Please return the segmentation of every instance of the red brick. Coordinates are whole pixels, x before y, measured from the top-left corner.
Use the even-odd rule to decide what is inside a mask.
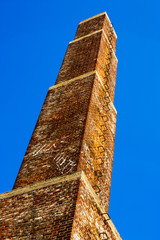
[[[14,190],[0,195],[0,235],[1,239],[75,239],[73,240],[83,239],[87,240],[92,239],[102,239],[98,236],[102,234],[112,240],[121,239],[109,217],[103,214],[105,210],[101,206],[91,186],[83,173],[79,172],[76,174],[71,175],[66,178],[61,177],[37,184],[32,185],[32,186]]]

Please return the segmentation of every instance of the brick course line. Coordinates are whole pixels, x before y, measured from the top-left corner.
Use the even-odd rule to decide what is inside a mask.
[[[113,54],[117,61],[118,63],[118,60],[112,47],[112,45],[111,45],[105,32],[102,28],[101,30],[98,30],[94,32],[89,34],[76,39],[69,42],[69,44],[71,44],[75,42],[79,41],[86,38],[98,33],[101,32],[103,33],[106,39],[109,44],[111,50]]]
[[[79,76],[71,79],[67,81],[59,83],[60,84],[55,84],[55,85],[50,87],[49,90],[57,88],[68,84],[74,81],[87,77],[91,75],[96,74],[102,86],[110,100],[110,102],[113,108],[117,115],[117,111],[115,107],[108,94],[107,90],[103,84],[101,78],[96,70],[93,71],[89,72],[85,74]]]
[[[80,22],[79,25],[91,20],[99,17],[103,15],[106,15],[107,19],[112,27],[115,35],[117,39],[117,35],[115,31],[109,18],[106,12],[104,12],[99,14],[98,14],[92,17],[87,19]]]
[[[54,84],[56,85],[50,87],[49,90],[59,87],[64,86],[62,85],[67,85],[67,84],[79,79],[81,79],[89,76],[93,74],[96,74],[96,70],[89,72],[82,75],[80,75],[76,77],[66,81],[62,82],[58,84]]]
[[[79,41],[83,39],[91,36],[101,32],[104,30],[102,29],[95,31],[89,34],[83,36],[75,39],[69,42],[69,44],[71,44],[75,42]]]
[[[81,177],[82,171],[79,171],[70,175],[66,175],[58,177],[55,177],[49,180],[36,183],[37,184],[32,184],[22,188],[18,188],[14,190],[13,190],[0,194],[0,200],[3,199],[9,198],[14,196],[29,192],[33,190],[39,189],[45,187],[56,184],[62,182],[67,181],[71,181]]]

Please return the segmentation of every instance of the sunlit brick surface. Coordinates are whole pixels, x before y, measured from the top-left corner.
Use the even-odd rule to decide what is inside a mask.
[[[109,203],[111,182],[112,169],[114,150],[115,129],[116,121],[116,111],[103,84],[97,74],[92,74],[92,75],[74,81],[56,88],[50,89],[47,96],[34,131],[15,184],[14,188],[21,187],[37,182],[46,180],[58,176],[72,173],[78,170],[84,170],[91,184],[100,198],[107,211],[109,207]]]
[[[117,60],[111,47],[104,33],[100,31],[100,32],[94,34],[90,36],[74,42],[70,43],[65,56],[59,73],[56,81],[56,85],[60,83],[87,73],[96,70],[102,79],[107,89],[111,99],[114,103],[114,95],[116,78],[117,66]]]
[[[78,170],[84,170],[92,186],[95,190],[101,200],[107,211],[109,207],[109,202],[111,182],[112,168],[113,163],[114,145],[115,136],[116,118],[116,111],[106,91],[97,77],[96,76],[93,88],[89,110],[88,109],[88,114],[81,152],[79,163]]]
[[[95,239],[103,240],[107,240],[111,239],[112,240],[121,239],[119,235],[115,233],[109,224],[109,217],[105,218],[103,213],[100,210],[95,202],[95,200],[90,192],[86,187],[86,183],[82,180],[80,183],[76,207],[74,219],[72,231],[71,240],[97,240]]]
[[[14,196],[10,198],[0,200],[0,239],[65,239],[70,239],[70,237],[76,202],[79,185],[79,180],[73,180],[75,181],[65,182],[43,188],[38,189],[22,194]]]
[[[94,79],[95,79],[95,74],[94,74],[85,78],[74,81],[66,85],[61,86],[57,88],[50,89],[48,93],[40,114],[39,118],[34,131],[17,178],[14,188],[21,187],[37,182],[65,174],[69,174],[77,170],[77,167],[82,141],[91,93]]]
[[[69,44],[67,51],[65,56],[55,84],[59,84],[60,82],[64,82],[75,77],[77,77],[81,75],[92,71],[95,70],[97,61],[97,57],[98,55],[102,32],[100,32],[88,37],[83,39],[79,41],[73,42]]]
[[[31,189],[24,188],[0,195],[0,239],[38,239],[70,240],[68,239],[77,240],[83,240],[109,239],[116,240],[121,239],[108,215],[105,217],[101,208],[95,197],[94,192],[91,188],[90,184],[86,181],[83,173],[80,173],[75,176],[75,174],[68,177],[68,179],[59,178],[57,183],[51,180],[48,186],[43,186],[47,183],[43,181],[37,190],[37,185],[33,185]]]
[[[110,42],[106,41],[106,38],[104,34],[102,34],[99,50],[97,60],[96,69],[109,95],[112,102],[114,103],[114,97],[116,80],[117,66],[117,59],[112,50],[110,47],[109,43]]]
[[[99,17],[95,18],[91,18],[90,20],[84,21],[83,22],[79,24],[75,37],[75,39],[77,39],[84,36],[92,33],[96,31],[101,30],[103,29],[106,35],[107,36],[110,43],[111,44],[114,51],[115,53],[116,46],[116,42],[117,38],[112,26],[106,14],[104,13],[105,14],[101,14]]]

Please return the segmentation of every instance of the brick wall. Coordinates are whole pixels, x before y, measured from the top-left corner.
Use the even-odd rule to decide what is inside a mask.
[[[111,240],[121,239],[120,235],[118,233],[113,225],[111,220],[109,216],[105,213],[104,209],[100,207],[97,200],[93,190],[87,180],[82,176],[80,183],[75,212],[72,230],[71,239],[72,240],[83,240],[81,239],[90,240],[95,240],[97,239],[102,240],[106,240],[113,239]]]
[[[66,239],[70,239],[71,229],[72,231],[72,226],[79,185],[79,179],[74,180],[62,182],[56,184],[52,184],[46,187],[43,187],[43,183],[41,188],[22,193],[23,194],[16,194],[11,197],[5,198],[0,199],[0,239]],[[24,189],[21,189],[22,192],[28,190]]]
[[[79,76],[95,70],[96,66],[99,48],[102,32],[97,33],[83,39],[74,41],[70,43],[67,50],[60,70],[56,81],[56,85],[57,84]]]
[[[104,83],[111,98],[112,102],[114,102],[114,95],[116,78],[117,66],[117,59],[108,39],[103,31],[97,31],[99,32],[94,32],[88,37],[84,36],[84,38],[77,39],[70,43],[67,50],[60,70],[57,78],[56,83],[57,84],[90,72],[96,70]]]
[[[95,17],[85,20],[81,22],[80,23],[77,30],[75,37],[75,39],[77,39],[86,35],[92,34],[92,33],[96,31],[103,30],[105,33],[115,53],[117,37],[112,25],[106,13],[103,13],[101,14],[95,18]]]
[[[14,189],[18,187],[23,187],[34,182],[43,181],[58,176],[71,173],[76,171],[81,147],[84,130],[90,99],[92,87],[95,76],[92,73],[92,75],[73,81],[67,84],[49,90],[34,131],[26,153],[20,170],[17,177],[14,187]]]
[[[57,239],[61,240],[74,239],[79,240],[86,239],[84,240],[109,239],[121,239],[108,215],[104,214],[104,210],[100,205],[92,188],[86,178],[83,172],[78,172],[69,176],[56,178],[37,184],[31,185],[28,187],[20,188],[0,195],[0,239]]]
[[[18,187],[23,187],[30,184],[65,174],[69,174],[79,170],[84,170],[91,184],[99,196],[107,211],[109,207],[109,203],[112,171],[114,149],[114,145],[116,118],[116,111],[103,84],[97,74],[95,73],[90,75],[58,87],[50,89],[47,96],[41,112],[36,126],[26,153],[14,187],[14,189]]]
[[[108,213],[110,195],[111,181],[113,160],[114,150],[115,130],[116,124],[116,117],[117,113],[110,99],[106,90],[102,84],[98,76],[96,76],[94,83],[88,114],[82,145],[78,169],[84,171],[89,181],[101,200],[103,205]]]

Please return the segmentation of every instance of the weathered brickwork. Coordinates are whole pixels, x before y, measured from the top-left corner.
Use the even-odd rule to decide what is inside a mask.
[[[71,237],[71,240],[83,240],[81,239],[90,240],[107,240],[111,239],[112,240],[121,239],[120,235],[118,233],[112,224],[111,220],[109,216],[105,214],[104,210],[100,208],[95,199],[90,187],[88,187],[89,184],[82,178],[79,189],[77,201],[75,213],[73,225]]]
[[[69,45],[65,56],[60,70],[56,81],[56,85],[60,83],[81,75],[95,70],[96,66],[99,48],[102,32],[97,33],[85,38],[78,41],[72,42]]]
[[[37,182],[65,174],[69,174],[79,170],[84,170],[91,184],[99,196],[107,211],[109,207],[109,202],[111,182],[112,169],[114,149],[114,145],[116,118],[116,111],[110,99],[107,91],[100,78],[95,72],[93,74],[71,82],[62,86],[50,89],[47,96],[41,112],[36,126],[17,178],[14,188],[21,187]]]
[[[77,166],[79,158],[82,141],[84,130],[93,83],[96,74],[91,75],[74,81],[56,88],[51,88],[48,93],[40,114],[40,115],[33,134],[26,153],[20,170],[17,177],[14,187],[14,189],[18,187],[23,187],[29,184],[62,175],[71,173],[77,170]]]
[[[90,185],[87,181],[82,171],[77,174],[74,174],[67,178],[59,177],[59,179],[53,179],[48,182],[42,182],[39,186],[34,184],[30,189],[25,188],[19,189],[0,195],[0,239],[52,239],[67,240],[71,239],[75,240],[104,239],[121,239],[108,215],[106,216],[103,211],[94,195],[94,192]]]
[[[106,36],[102,30],[98,32],[92,34],[92,35],[79,40],[79,39],[70,43],[65,56],[59,73],[56,81],[56,85],[60,83],[87,73],[96,70],[100,76],[103,80],[113,103],[114,101],[114,95],[116,78],[117,66],[117,60],[113,50]]]
[[[102,202],[102,203],[108,213],[110,193],[111,181],[112,170],[114,149],[115,131],[116,123],[116,111],[111,101],[105,88],[102,84],[99,77],[96,76],[94,83],[90,104],[88,114],[83,140],[78,168],[78,170],[81,170],[85,171],[86,175],[95,191],[98,195]]]
[[[116,45],[116,43],[117,37],[110,21],[106,13],[101,13],[103,14],[99,14],[99,16],[95,18],[90,18],[92,19],[82,21],[79,25],[75,36],[75,39],[79,38],[92,33],[96,31],[101,30],[103,29],[115,53]]]
[[[12,191],[0,195],[0,239],[28,239],[91,240],[116,240],[121,239],[110,218],[108,215],[111,183],[114,149],[114,145],[117,113],[113,104],[114,100],[117,66],[117,59],[115,55],[116,43],[117,37],[106,13],[102,13],[94,17],[81,22],[78,27],[74,40],[70,42],[55,84],[48,92],[24,158]]]
[[[79,185],[79,179],[71,181],[59,183],[46,187],[30,191],[23,194],[19,194],[12,197],[0,200],[0,239],[66,239],[70,239],[71,229],[72,231],[72,226]]]
[[[97,60],[96,69],[109,95],[112,102],[114,103],[115,84],[116,82],[117,64],[117,59],[111,47],[110,46],[108,41],[106,41],[106,37],[102,32],[102,35],[99,50]]]
[[[70,174],[78,170],[84,170],[91,183],[104,205],[107,212],[109,207],[109,201],[114,148],[114,144],[116,117],[116,112],[113,106],[116,76],[117,66],[117,61],[114,52],[105,32],[108,31],[108,27],[110,23],[105,13],[96,18],[79,24],[76,36],[82,37],[70,43],[57,78],[56,85],[49,90],[37,123],[26,153],[20,170],[13,188],[22,187],[35,182],[42,181],[64,174]],[[91,33],[88,37],[81,36],[84,28],[84,35]],[[112,28],[112,36],[115,40],[115,35]],[[99,30],[96,34],[93,30]]]

